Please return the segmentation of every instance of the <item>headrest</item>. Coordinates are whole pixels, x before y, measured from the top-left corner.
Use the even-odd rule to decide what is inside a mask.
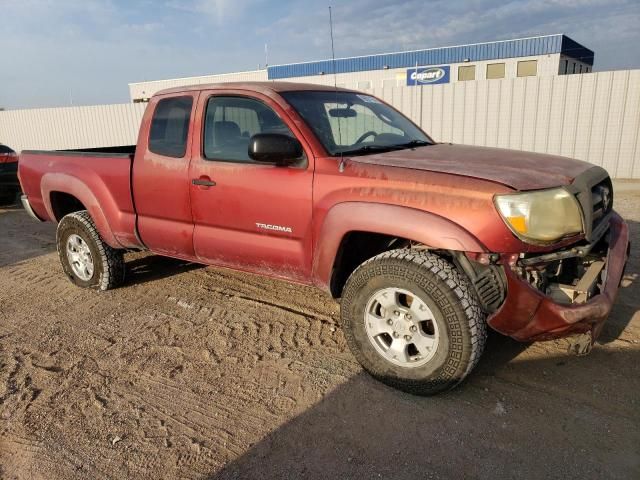
[[[240,127],[235,122],[229,121],[218,121],[214,123],[214,134],[217,142],[223,141],[227,138],[232,138],[239,137],[241,134]]]

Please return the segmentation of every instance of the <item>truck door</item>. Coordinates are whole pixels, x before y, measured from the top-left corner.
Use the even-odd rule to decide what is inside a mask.
[[[191,213],[190,194],[189,167],[192,137],[189,133],[193,126],[193,121],[196,105],[197,93],[181,93],[170,96],[162,96],[153,98],[145,114],[138,143],[139,147],[134,160],[132,184],[138,221],[138,232],[145,245],[155,253],[179,258],[194,259],[193,238],[193,225]]]
[[[282,118],[287,118],[284,109],[270,98],[257,94],[248,95],[242,91],[236,94],[214,91],[201,93],[198,110],[199,135],[195,135],[190,172],[195,254],[200,261],[268,275],[303,281],[309,277],[311,266],[311,235],[313,156],[298,132],[294,132]],[[258,133],[283,133],[300,139],[306,154],[295,166],[287,167],[256,163],[248,157],[249,138]]]

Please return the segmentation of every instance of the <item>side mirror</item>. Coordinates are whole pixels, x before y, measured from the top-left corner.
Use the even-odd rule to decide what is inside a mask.
[[[279,166],[288,166],[297,162],[303,154],[302,146],[298,140],[288,135],[269,133],[255,134],[250,140],[248,150],[249,157],[254,161],[268,163],[274,163]]]

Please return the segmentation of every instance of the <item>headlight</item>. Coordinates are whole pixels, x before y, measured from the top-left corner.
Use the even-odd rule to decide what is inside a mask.
[[[531,243],[549,243],[560,239],[568,235],[582,233],[583,227],[581,209],[575,197],[562,188],[524,193],[501,195],[496,195],[494,199],[496,206],[509,228],[520,238]]]

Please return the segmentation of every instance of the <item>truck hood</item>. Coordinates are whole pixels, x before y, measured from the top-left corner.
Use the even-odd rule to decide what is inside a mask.
[[[594,166],[582,161],[558,156],[495,148],[445,144],[435,144],[435,145],[363,156],[351,157],[352,162],[389,166],[459,175],[486,180],[502,184],[517,190],[533,190],[568,185],[578,176]]]

